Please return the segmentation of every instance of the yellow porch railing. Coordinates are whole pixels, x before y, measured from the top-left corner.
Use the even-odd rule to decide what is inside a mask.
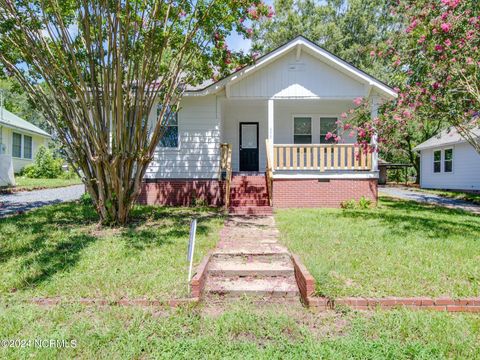
[[[333,170],[372,170],[372,154],[352,144],[276,144],[273,147],[273,170],[314,170],[322,172]]]
[[[232,174],[232,144],[222,143],[220,146],[221,153],[220,164],[220,173],[219,177],[221,181],[222,173],[225,172],[226,174],[225,178],[226,184],[225,195],[224,200],[225,206],[228,208],[230,204],[230,194]]]

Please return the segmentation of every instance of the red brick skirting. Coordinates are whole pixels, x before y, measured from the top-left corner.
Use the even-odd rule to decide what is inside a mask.
[[[142,184],[141,192],[137,201],[142,204],[153,205],[189,206],[199,201],[204,202],[208,205],[215,206],[219,206],[223,205],[225,186],[223,181],[207,179],[150,179]]]
[[[195,298],[200,298],[202,292],[204,287],[206,278],[207,272],[206,270],[211,257],[211,250],[203,259],[197,268],[196,274],[192,278],[190,284],[190,288],[191,296]]]
[[[449,297],[432,298],[428,297],[393,297],[381,298],[347,297],[334,299],[314,296],[315,286],[315,281],[314,279],[296,255],[292,255],[292,260],[294,264],[295,276],[302,300],[306,305],[314,309],[322,311],[331,310],[341,306],[346,306],[351,309],[356,310],[391,309],[402,307],[417,310],[432,310],[454,312],[476,312],[480,313],[480,297],[464,298],[460,298],[456,299]]]
[[[340,207],[341,202],[353,199],[358,200],[363,196],[376,203],[378,195],[377,188],[377,179],[277,179],[273,179],[273,205],[275,208],[324,207]]]

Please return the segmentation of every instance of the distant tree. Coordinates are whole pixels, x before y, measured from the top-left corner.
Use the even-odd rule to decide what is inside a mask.
[[[246,55],[229,51],[225,44],[225,37],[233,31],[248,36],[244,22],[268,15],[269,9],[258,0],[208,0],[186,1],[129,0],[119,1],[95,0],[0,0],[0,61],[7,75],[14,76],[53,127],[66,150],[71,163],[84,177],[84,181],[102,222],[106,224],[126,224],[130,211],[140,191],[140,186],[147,168],[163,135],[171,113],[177,111],[186,84],[196,84],[209,77],[222,76],[251,58]],[[147,118],[157,100],[160,104],[157,122],[150,124]]]

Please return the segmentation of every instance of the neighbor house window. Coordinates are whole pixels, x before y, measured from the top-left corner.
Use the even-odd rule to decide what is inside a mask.
[[[440,150],[436,150],[435,152],[434,150],[434,173],[440,173],[441,171],[441,152]]]
[[[332,137],[327,138],[327,134],[330,133],[334,135],[337,135],[337,118],[329,117],[321,117],[320,120],[320,143],[334,143],[335,139]]]
[[[444,171],[447,172],[452,172],[453,168],[453,149],[445,149],[444,152]]]
[[[178,148],[178,119],[177,112],[172,110],[169,106],[164,115],[166,119],[166,126],[164,134],[160,141],[159,146],[167,148]],[[157,108],[157,119],[162,109],[162,104],[159,104]]]
[[[23,140],[23,157],[27,159],[32,159],[32,137],[30,136],[24,135]]]
[[[14,157],[21,158],[22,142],[22,135],[17,133],[13,133],[12,146],[12,156]]]
[[[312,144],[312,138],[311,117],[294,117],[294,144]]]

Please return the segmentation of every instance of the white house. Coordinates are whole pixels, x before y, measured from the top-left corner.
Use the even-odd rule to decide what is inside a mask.
[[[421,163],[420,168],[420,184],[421,188],[442,189],[471,190],[480,190],[480,155],[466,140],[462,138],[454,128],[450,128],[443,131],[438,135],[431,138],[415,148],[420,154]],[[480,139],[480,128],[476,132]]]
[[[48,133],[3,108],[0,108],[0,186],[14,184],[14,181],[12,172],[18,173],[27,165],[32,163],[40,146],[44,145],[46,146],[51,137]]]
[[[260,58],[253,64],[242,69],[219,81],[187,89],[177,116],[172,117],[169,128],[145,176],[145,181],[140,202],[152,204],[184,204],[199,199],[218,205],[226,203],[249,213],[255,206],[294,207],[339,206],[341,201],[364,196],[376,200],[378,172],[376,154],[361,154],[354,144],[356,139],[338,130],[336,122],[343,113],[354,107],[353,100],[359,97],[370,100],[372,116],[376,116],[378,104],[396,98],[396,93],[390,87],[302,37],[298,37]],[[231,150],[232,181],[226,174],[229,168],[228,163],[221,160],[223,156],[227,158],[229,146]],[[343,138],[338,145],[326,137],[327,132],[337,133]],[[156,121],[157,111],[151,111],[150,122]]]

